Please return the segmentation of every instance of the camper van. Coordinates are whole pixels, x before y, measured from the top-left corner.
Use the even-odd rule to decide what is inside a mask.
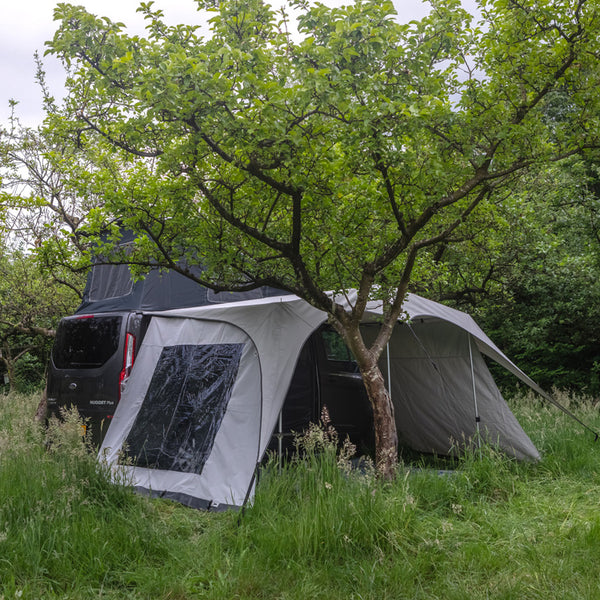
[[[95,446],[101,445],[142,344],[152,316],[139,311],[80,314],[61,319],[51,355],[47,388],[48,414],[59,417],[62,410],[75,406],[83,419],[90,439]],[[269,447],[273,451],[286,454],[293,450],[295,434],[302,432],[312,422],[318,422],[324,406],[342,441],[346,436],[357,446],[366,450],[373,445],[372,411],[356,363],[339,335],[330,327],[325,325],[316,330],[306,342],[300,354],[281,414]]]

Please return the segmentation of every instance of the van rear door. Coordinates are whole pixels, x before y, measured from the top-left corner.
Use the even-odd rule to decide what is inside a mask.
[[[106,313],[93,315],[82,315],[65,318],[60,322],[52,352],[48,384],[48,408],[50,412],[57,413],[59,409],[74,406],[84,418],[88,417],[96,421],[112,416],[119,399],[119,386],[125,353],[125,341],[127,337],[127,314]]]

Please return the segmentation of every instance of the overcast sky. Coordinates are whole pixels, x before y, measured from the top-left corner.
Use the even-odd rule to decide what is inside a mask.
[[[36,126],[42,119],[40,91],[35,82],[35,64],[33,56],[36,49],[42,56],[45,49],[44,42],[52,38],[56,27],[53,17],[53,10],[57,3],[55,0],[2,0],[2,8],[0,12],[0,122],[6,124],[9,113],[9,100],[13,99],[19,102],[17,113],[24,124]],[[131,33],[143,33],[143,18],[135,12],[139,4],[139,0],[75,0],[71,4],[83,5],[92,13],[125,23]],[[175,23],[202,24],[203,19],[193,0],[156,0],[155,7],[163,9],[168,22]],[[405,21],[422,16],[427,13],[427,6],[420,0],[393,0],[399,15]],[[48,83],[53,94],[59,96],[63,77],[62,67],[51,56],[44,59]],[[325,4],[331,5],[348,3],[341,0],[324,0]],[[272,1],[272,5],[280,4],[280,0]]]

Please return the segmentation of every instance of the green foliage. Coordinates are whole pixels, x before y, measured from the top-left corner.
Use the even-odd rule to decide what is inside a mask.
[[[588,161],[571,160],[540,171],[530,171],[503,202],[494,207],[494,216],[486,229],[483,222],[475,225],[460,249],[448,245],[441,258],[449,275],[437,282],[430,282],[429,295],[446,301],[451,300],[459,307],[475,314],[481,326],[502,349],[529,375],[545,388],[582,389],[596,396],[600,390],[595,363],[600,352],[600,342],[595,325],[600,316],[598,312],[600,288],[597,278],[599,250],[596,228],[598,205],[593,164]],[[515,382],[500,370],[494,374],[507,386]]]
[[[99,149],[107,144],[126,162],[120,172],[96,159],[92,169],[82,170],[81,197],[90,197],[90,189],[102,189],[104,200],[88,221],[93,230],[116,217],[133,229],[151,234],[139,241],[137,261],[205,258],[208,276],[215,285],[232,286],[269,280],[323,305],[327,303],[320,291],[359,288],[369,280],[365,293],[386,295],[412,267],[410,252],[446,238],[470,214],[480,192],[506,184],[506,178],[531,163],[573,152],[585,141],[598,99],[587,83],[597,66],[587,52],[595,45],[595,3],[585,1],[579,11],[559,4],[535,18],[535,4],[489,3],[483,8],[485,27],[475,27],[458,2],[436,2],[429,17],[405,26],[396,22],[392,3],[364,1],[338,9],[298,2],[298,37],[285,33],[291,25],[258,0],[251,2],[221,2],[212,9],[211,33],[205,40],[190,26],[167,26],[150,2],[139,8],[148,21],[147,38],[126,35],[124,25],[88,14],[83,8],[62,4],[55,10],[60,26],[48,48],[70,67],[67,103],[47,121],[64,140],[75,135],[80,147]],[[553,119],[550,131],[547,120],[554,92],[569,88],[572,109]],[[424,255],[416,264],[415,278],[429,278],[432,263]],[[585,119],[579,120],[577,106],[586,104]]]
[[[25,353],[15,362],[15,380],[14,385],[15,391],[22,393],[27,394],[43,389],[45,382],[45,378],[46,364],[41,361],[39,357],[29,353]]]
[[[55,328],[62,316],[73,312],[79,302],[79,298],[71,287],[62,284],[69,281],[74,288],[79,279],[66,273],[64,282],[59,283],[48,273],[40,269],[37,256],[31,252],[3,249],[0,252],[0,353],[1,377],[6,372],[9,378],[11,387],[24,393],[43,386],[43,381]]]

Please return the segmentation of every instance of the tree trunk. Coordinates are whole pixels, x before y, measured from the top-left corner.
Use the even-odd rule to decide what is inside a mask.
[[[360,319],[343,321],[332,316],[330,322],[342,337],[352,352],[362,376],[363,381],[373,412],[373,421],[375,437],[375,457],[377,470],[383,479],[390,481],[395,479],[398,459],[398,439],[393,405],[378,363],[380,353],[368,348],[365,344],[360,329]],[[392,332],[390,327],[387,337],[383,342],[384,345]]]
[[[8,378],[9,393],[14,391],[15,378],[15,374],[14,361],[10,354],[10,350],[6,344],[0,353],[0,360],[4,365],[6,370],[6,374]]]
[[[5,361],[5,364],[9,381],[9,392],[11,393],[15,391],[16,378],[15,375],[15,362],[11,359]]]
[[[44,390],[37,408],[36,412],[34,416],[34,421],[39,423],[43,423],[47,416],[47,386]]]
[[[390,481],[395,478],[398,459],[398,440],[393,406],[389,392],[386,388],[383,376],[378,365],[375,363],[365,370],[361,368],[361,372],[366,390],[373,410],[373,415],[376,450],[376,462],[377,470],[384,479]]]

